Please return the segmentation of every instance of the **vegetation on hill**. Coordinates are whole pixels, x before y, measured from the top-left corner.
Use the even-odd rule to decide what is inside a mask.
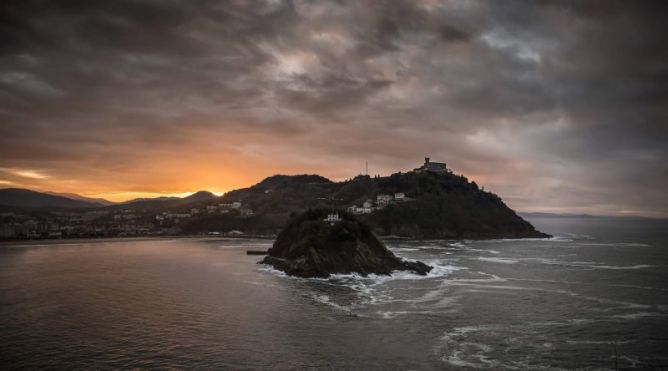
[[[28,208],[62,208],[66,209],[87,208],[104,206],[100,203],[88,201],[69,198],[64,196],[38,192],[26,189],[13,188],[0,189],[0,205],[9,207]]]
[[[376,177],[360,176],[350,180],[336,183],[317,175],[272,176],[251,187],[230,192],[221,197],[220,202],[231,202],[238,201],[254,211],[254,215],[243,218],[236,218],[230,215],[213,215],[191,221],[182,227],[184,232],[241,230],[247,233],[271,235],[278,233],[292,213],[305,211],[310,208],[325,207],[343,210],[352,205],[360,205],[367,200],[375,201],[379,194],[393,195],[400,192],[405,194],[407,201],[391,203],[385,207],[359,217],[378,235],[420,238],[508,238],[547,237],[505,205],[498,195],[481,190],[475,182],[470,182],[463,176],[449,173],[409,172],[393,174],[387,177]]]

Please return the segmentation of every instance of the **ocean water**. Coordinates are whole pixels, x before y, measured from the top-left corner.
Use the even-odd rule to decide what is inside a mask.
[[[294,279],[255,263],[261,257],[245,255],[247,249],[267,249],[272,241],[229,239],[173,239],[0,246],[0,362],[2,369],[100,369],[139,368],[281,370],[326,369],[394,370],[489,369],[668,369],[668,226],[665,222],[587,218],[562,219],[537,218],[531,221],[541,230],[555,235],[554,239],[471,241],[387,241],[389,248],[404,258],[422,260],[436,267],[426,278],[401,272],[389,277],[338,276],[328,279]]]

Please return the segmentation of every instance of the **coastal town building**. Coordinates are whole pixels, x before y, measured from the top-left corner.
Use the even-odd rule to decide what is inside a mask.
[[[323,220],[326,222],[330,224],[331,225],[333,225],[338,222],[342,220],[339,215],[338,213],[331,213],[327,215],[327,217]]]
[[[250,208],[242,208],[238,210],[240,211],[239,212],[240,216],[246,216],[244,217],[252,216],[254,215],[254,211]]]
[[[377,199],[376,201],[378,205],[385,205],[389,204],[392,199],[392,196],[388,194],[379,194],[378,196],[377,194]]]
[[[229,210],[230,209],[240,209],[242,205],[243,204],[239,201],[235,201],[237,202],[227,203],[222,203],[218,205],[219,209],[223,210],[225,209]]]
[[[348,211],[356,215],[366,214],[370,214],[373,210],[372,206],[367,207],[361,206],[363,207],[359,207],[355,205],[348,207]],[[364,205],[367,205],[366,201]]]

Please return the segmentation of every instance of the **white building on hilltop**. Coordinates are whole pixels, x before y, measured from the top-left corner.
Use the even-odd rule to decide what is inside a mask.
[[[323,220],[326,222],[331,224],[332,225],[336,223],[341,221],[340,215],[337,213],[331,213],[327,215],[327,217]]]
[[[423,165],[419,168],[418,168],[413,171],[420,172],[445,173],[449,173],[451,172],[447,167],[446,163],[434,162],[430,161],[430,157],[425,157],[425,161]]]

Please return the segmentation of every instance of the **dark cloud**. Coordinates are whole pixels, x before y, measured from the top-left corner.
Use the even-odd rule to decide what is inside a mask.
[[[668,94],[668,10],[664,1],[394,1],[187,1],[167,0],[69,1],[5,0],[0,7],[0,170],[0,181],[46,188],[73,181],[69,191],[88,186],[109,191],[156,189],[153,180],[179,183],[157,167],[170,166],[178,173],[198,164],[200,180],[224,188],[237,187],[275,172],[320,171],[331,177],[345,178],[357,172],[366,159],[379,173],[412,168],[425,153],[448,162],[456,171],[468,174],[520,209],[668,215],[664,189],[668,186],[667,146]],[[249,173],[244,177],[206,178],[204,166],[214,172],[218,163],[222,171]],[[20,176],[22,168],[48,174],[48,178]],[[120,174],[126,174],[130,182],[116,182]]]

